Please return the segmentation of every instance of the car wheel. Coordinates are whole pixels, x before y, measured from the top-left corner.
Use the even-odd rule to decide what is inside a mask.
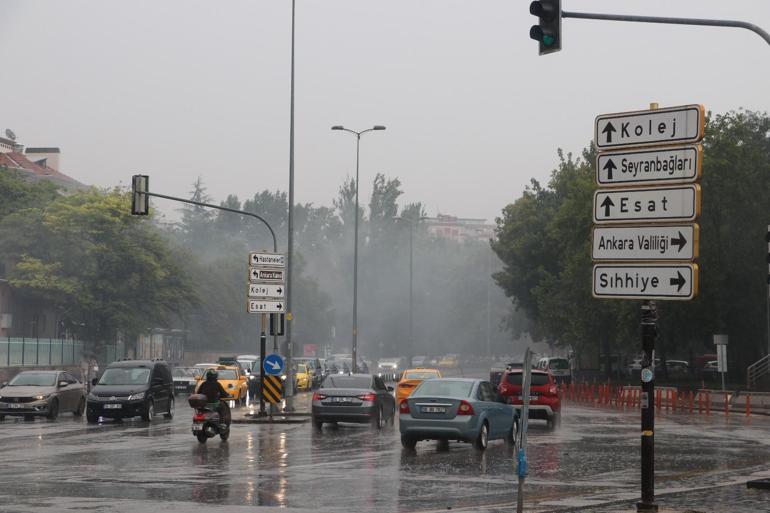
[[[321,419],[313,418],[312,421],[313,425],[316,430],[321,431],[323,426],[323,421],[319,420]]]
[[[202,432],[198,432],[200,433],[196,433],[196,437],[199,443],[204,444],[206,443],[207,439],[208,438],[206,434]]]
[[[154,406],[154,402],[150,399],[147,404],[145,411],[143,412],[141,417],[144,421],[151,422],[155,414]]]
[[[48,412],[46,416],[48,419],[53,420],[57,418],[58,417],[59,409],[58,399],[53,399],[49,405],[48,410]]]
[[[379,430],[383,429],[385,422],[385,420],[383,414],[382,407],[380,406],[377,410],[377,412],[375,416],[372,421],[374,426],[377,430]]]
[[[518,419],[514,417],[511,429],[508,434],[506,438],[506,442],[511,446],[515,446],[517,442],[518,434]]]
[[[88,423],[93,424],[98,423],[98,416],[87,413],[86,415],[86,419]]]
[[[5,419],[5,415],[0,415],[0,421],[4,421]]]
[[[174,414],[175,410],[175,401],[173,397],[171,397],[169,405],[168,412],[163,415],[167,419],[173,419]]]
[[[414,450],[416,446],[417,441],[416,438],[410,436],[402,435],[401,438],[401,443],[403,448],[410,450]]]
[[[552,417],[548,419],[548,429],[553,430],[555,430],[560,424],[560,416],[558,413],[554,413]]]
[[[73,412],[74,416],[79,417],[80,417],[84,414],[86,404],[85,403],[85,399],[81,398],[78,404],[78,405],[77,409]]]
[[[474,443],[474,447],[479,450],[485,450],[488,445],[488,426],[485,420],[482,425],[478,435]]]

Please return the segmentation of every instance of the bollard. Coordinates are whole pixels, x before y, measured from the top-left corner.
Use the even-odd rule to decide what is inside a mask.
[[[657,411],[660,412],[662,408],[662,390],[657,388],[655,396],[656,406]]]
[[[671,391],[672,390],[668,389],[666,391],[666,411],[667,413],[670,411],[671,403]]]
[[[750,417],[750,406],[751,396],[749,393],[746,397],[746,408],[745,413],[746,417]]]

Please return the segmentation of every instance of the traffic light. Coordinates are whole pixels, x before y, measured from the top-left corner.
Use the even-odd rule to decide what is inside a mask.
[[[530,5],[530,13],[539,18],[539,24],[531,27],[529,37],[539,42],[539,55],[543,55],[560,51],[561,49],[561,9],[560,0],[539,0],[533,1]]]
[[[149,197],[146,193],[148,192],[149,177],[146,175],[134,175],[132,178],[132,215],[149,215]]]

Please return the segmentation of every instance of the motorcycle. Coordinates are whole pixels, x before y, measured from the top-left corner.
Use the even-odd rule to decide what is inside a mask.
[[[212,438],[218,436],[224,441],[228,440],[230,433],[230,422],[225,424],[221,423],[220,415],[211,405],[205,395],[199,394],[189,395],[188,402],[195,411],[193,417],[192,432],[196,437],[200,443],[205,444],[208,438]],[[226,403],[222,407],[227,408]]]

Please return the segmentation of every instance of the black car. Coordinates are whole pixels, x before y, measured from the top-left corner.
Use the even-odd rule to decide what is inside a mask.
[[[164,360],[122,360],[109,365],[98,380],[94,380],[92,389],[87,398],[86,416],[89,423],[97,423],[100,417],[121,419],[139,416],[146,421],[151,421],[156,413],[163,413],[166,418],[172,418],[174,413],[174,390],[171,369]]]
[[[190,394],[194,393],[196,387],[198,382],[197,377],[200,376],[201,370],[194,367],[174,367],[172,374],[175,394],[181,393]]]
[[[325,422],[372,423],[376,428],[381,429],[387,420],[391,425],[394,423],[396,406],[392,387],[386,387],[383,381],[380,377],[367,374],[330,374],[325,378],[320,387],[312,396],[312,419],[315,427],[320,430]]]

